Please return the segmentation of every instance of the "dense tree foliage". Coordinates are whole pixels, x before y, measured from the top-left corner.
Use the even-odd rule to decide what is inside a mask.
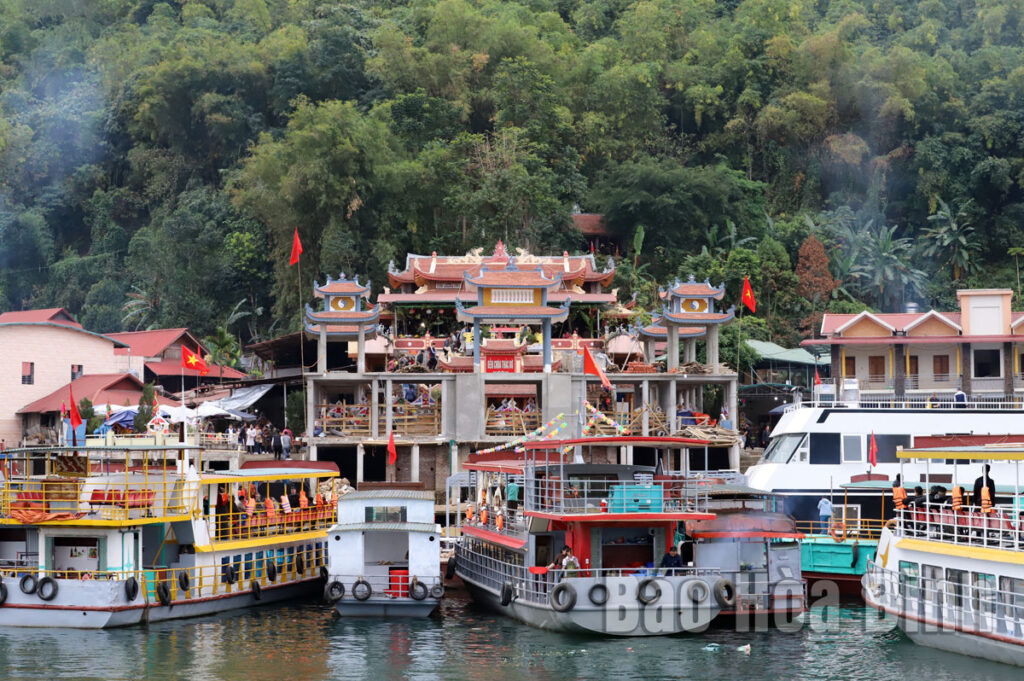
[[[896,310],[909,301],[949,308],[956,286],[1016,286],[1024,225],[1024,13],[1009,0],[835,1],[709,0],[413,0],[409,2],[298,0],[6,0],[0,4],[0,309],[64,305],[95,331],[189,324],[200,336],[242,335],[243,342],[296,327],[298,273],[286,263],[295,226],[305,244],[304,281],[345,270],[382,282],[387,263],[408,251],[457,253],[498,240],[539,251],[588,248],[570,220],[573,208],[604,213],[623,250],[617,286],[652,300],[653,282],[691,274],[726,281],[733,301],[745,275],[754,282],[765,337],[791,344],[828,308]]]

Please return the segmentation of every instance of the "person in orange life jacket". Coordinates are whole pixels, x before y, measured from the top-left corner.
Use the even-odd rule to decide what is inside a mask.
[[[986,463],[983,467],[983,474],[975,480],[972,497],[971,498],[971,504],[975,506],[982,506],[982,488],[987,487],[989,491],[989,497],[992,504],[995,504],[995,496],[996,488],[995,483],[990,474],[990,465]]]

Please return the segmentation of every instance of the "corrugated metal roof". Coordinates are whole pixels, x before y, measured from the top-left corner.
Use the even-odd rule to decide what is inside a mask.
[[[340,497],[339,501],[361,500],[374,499],[406,499],[415,500],[434,501],[434,493],[429,491],[400,489],[393,490],[375,490],[357,491],[351,492]]]
[[[394,531],[427,533],[438,533],[438,525],[431,523],[401,522],[376,522],[374,523],[338,524],[332,527],[329,531],[334,532],[371,531]]]
[[[830,363],[830,359],[824,358],[816,360],[812,354],[803,349],[786,349],[774,343],[758,340],[748,339],[744,342],[764,359],[798,364],[826,366]]]

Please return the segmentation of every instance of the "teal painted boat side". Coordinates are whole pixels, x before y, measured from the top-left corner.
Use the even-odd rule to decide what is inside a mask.
[[[868,559],[873,556],[877,547],[877,540],[858,540],[848,539],[842,542],[836,542],[832,537],[825,535],[808,535],[801,541],[801,566],[802,572],[855,575],[862,575],[866,570]],[[857,555],[854,562],[854,545],[856,541]]]

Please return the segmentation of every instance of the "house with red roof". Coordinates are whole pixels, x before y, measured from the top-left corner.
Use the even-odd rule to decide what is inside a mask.
[[[8,447],[17,444],[33,431],[27,431],[18,410],[65,387],[70,382],[89,374],[123,374],[129,370],[128,356],[121,352],[127,350],[126,344],[108,335],[98,334],[84,329],[65,309],[51,309],[0,313],[0,375],[5,376],[4,389],[0,394],[0,437]],[[56,427],[55,417],[48,422],[44,417],[35,427]]]
[[[145,382],[154,382],[169,392],[179,392],[183,389],[182,380],[184,375],[185,388],[194,388],[198,383],[206,384],[245,378],[245,374],[237,369],[208,363],[209,373],[201,374],[198,370],[182,367],[181,354],[182,346],[202,356],[208,353],[186,327],[108,334],[125,345],[128,365]]]
[[[957,290],[960,310],[892,313],[824,314],[820,337],[803,341],[802,346],[825,346],[831,350],[832,375],[843,390],[858,389],[861,401],[872,398],[918,400],[923,404],[932,394],[947,400],[960,389],[973,401],[996,401],[1012,398],[1023,386],[1021,353],[1024,348],[1024,314],[1011,309],[1013,292],[1008,289]]]

